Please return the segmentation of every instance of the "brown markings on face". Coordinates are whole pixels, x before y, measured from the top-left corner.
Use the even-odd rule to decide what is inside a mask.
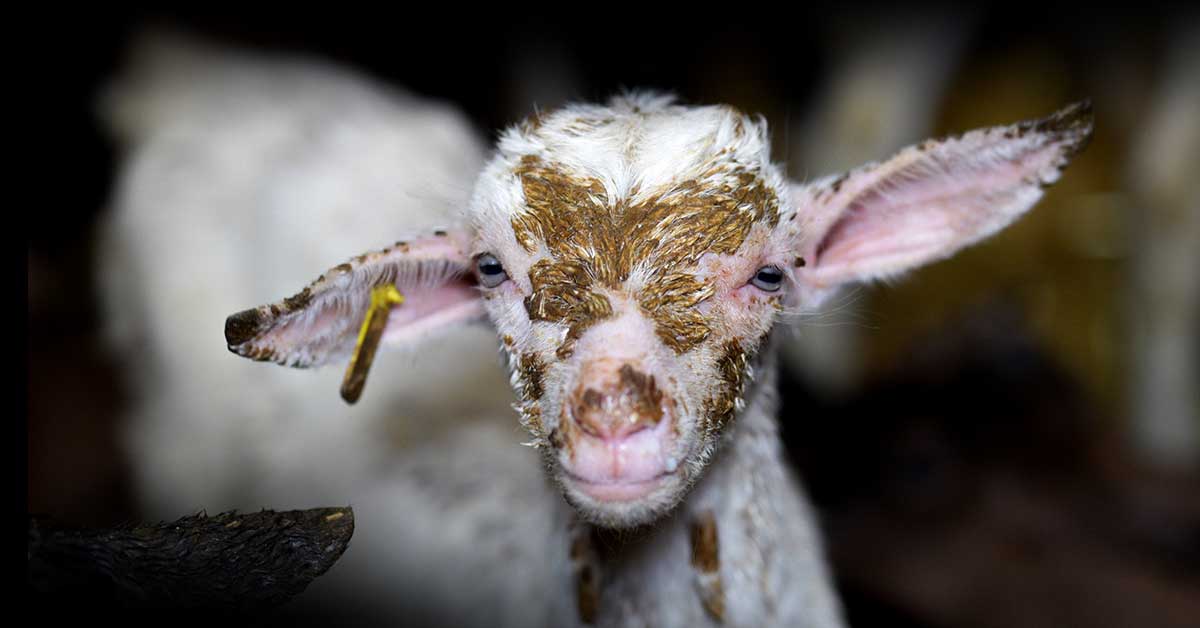
[[[614,422],[619,422],[622,426],[636,429],[643,426],[654,426],[659,424],[664,414],[664,395],[658,387],[654,376],[646,374],[625,363],[618,371],[618,379],[615,385],[604,386],[602,391],[589,387],[573,395],[574,417],[582,431],[597,436],[604,430],[611,428]]]
[[[526,403],[519,407],[522,414],[523,423],[528,430],[538,438],[544,433],[544,429],[541,419],[541,410],[539,406],[534,403]]]
[[[521,356],[520,363],[521,378],[524,384],[522,393],[525,399],[531,401],[536,401],[544,395],[543,381],[546,365],[536,353],[526,353]]]
[[[653,375],[647,375],[626,364],[619,369],[620,384],[625,393],[623,397],[628,398],[632,415],[641,417],[653,424],[657,424],[661,419],[663,414],[662,403],[662,392],[658,388]]]
[[[589,326],[612,315],[612,308],[608,298],[589,289],[591,281],[583,265],[573,262],[553,263],[544,259],[535,263],[528,272],[534,292],[523,302],[532,320],[552,321],[568,325],[567,337],[555,354],[560,358],[568,357],[576,341]]]
[[[574,420],[561,420],[556,428],[552,430],[548,439],[551,445],[556,449],[565,451],[569,459],[574,460],[575,444],[581,436],[581,429]]]
[[[541,421],[541,412],[537,402],[544,394],[543,381],[546,369],[546,364],[537,353],[526,353],[521,355],[518,368],[519,375],[522,386],[521,394],[524,402],[521,406],[521,411],[527,428],[539,437],[543,432]]]
[[[565,445],[560,429],[557,428],[552,430],[548,436],[548,440],[552,447],[558,449],[562,449]]]
[[[704,401],[706,420],[705,430],[709,433],[720,430],[732,420],[736,410],[736,403],[744,391],[749,363],[751,354],[736,340],[732,340],[725,344],[723,351],[717,362],[717,367],[719,380],[717,393]]]
[[[696,347],[712,333],[708,323],[694,307],[714,294],[714,287],[687,271],[705,253],[733,254],[740,248],[755,223],[765,222],[774,228],[779,221],[778,200],[751,166],[718,162],[696,180],[684,181],[633,205],[626,199],[610,199],[599,179],[570,175],[533,156],[525,156],[514,172],[522,182],[527,207],[511,219],[516,239],[525,250],[533,254],[542,242],[552,255],[535,263],[529,273],[533,292],[524,302],[531,319],[568,325],[568,335],[556,353],[561,359],[570,355],[576,340],[592,325],[613,315],[610,301],[599,289],[618,289],[638,266],[650,270],[647,284],[639,298],[639,306],[655,323],[657,336],[680,355]],[[702,184],[701,181],[726,175],[721,183]]]

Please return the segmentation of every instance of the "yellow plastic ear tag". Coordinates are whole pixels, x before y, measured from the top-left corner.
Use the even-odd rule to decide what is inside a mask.
[[[350,404],[354,404],[361,396],[367,376],[386,325],[392,306],[404,303],[404,297],[392,283],[372,289],[371,301],[362,324],[355,348],[344,377],[340,392],[343,399]]]

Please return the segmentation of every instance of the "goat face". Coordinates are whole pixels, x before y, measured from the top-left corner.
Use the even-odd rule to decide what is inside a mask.
[[[571,109],[539,117],[508,132],[480,181],[471,208],[473,265],[487,310],[504,342],[523,419],[568,499],[590,519],[606,525],[623,526],[652,521],[679,501],[700,473],[740,407],[755,356],[784,301],[790,246],[780,220],[788,209],[785,180],[769,160],[765,126],[727,107],[683,108],[633,100],[616,107]]]

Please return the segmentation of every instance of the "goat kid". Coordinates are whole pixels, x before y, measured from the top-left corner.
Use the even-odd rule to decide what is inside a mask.
[[[458,225],[402,241],[335,267],[294,296],[227,318],[227,347],[241,356],[296,367],[315,367],[349,357],[376,287],[394,285],[405,297],[376,332],[384,345],[412,345],[439,329],[490,320],[507,361],[521,419],[550,479],[576,515],[560,549],[563,592],[574,604],[545,603],[548,624],[839,626],[843,623],[806,497],[784,462],[775,415],[773,325],[790,312],[806,311],[846,284],[889,278],[942,258],[1000,230],[1030,208],[1091,136],[1090,106],[1077,103],[1046,118],[915,144],[886,161],[808,183],[790,182],[770,159],[766,124],[727,106],[688,107],[660,94],[628,94],[602,105],[574,105],[533,117],[504,132]],[[536,599],[512,599],[513,605],[537,605]]]

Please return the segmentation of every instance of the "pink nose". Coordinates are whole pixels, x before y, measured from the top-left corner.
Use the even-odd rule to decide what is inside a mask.
[[[616,373],[616,378],[597,388],[586,385],[593,380],[586,378],[571,396],[573,415],[580,428],[589,435],[606,440],[619,440],[642,430],[658,425],[664,415],[663,393],[658,389],[653,376],[644,374],[628,364],[623,364]]]

